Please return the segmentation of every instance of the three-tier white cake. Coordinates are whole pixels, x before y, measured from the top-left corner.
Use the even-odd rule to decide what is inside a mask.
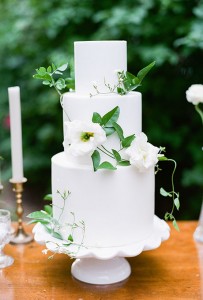
[[[67,224],[72,221],[72,211],[77,219],[85,222],[85,237],[84,244],[88,247],[117,247],[131,244],[146,239],[152,233],[154,213],[154,189],[155,183],[154,166],[141,173],[135,166],[117,166],[117,170],[100,170],[94,171],[92,164],[91,155],[75,156],[69,151],[67,146],[66,150],[52,157],[52,190],[54,218],[59,219],[60,224]],[[107,88],[104,82],[112,86],[116,85],[118,80],[117,70],[127,71],[127,47],[125,41],[99,41],[97,42],[75,42],[74,48],[75,72],[75,92],[70,92],[63,95],[64,122],[68,121],[68,116],[71,121],[79,120],[85,122],[90,122],[95,111],[102,116],[117,106],[121,109],[118,122],[126,136],[134,134],[138,135],[142,130],[142,113],[141,94],[137,92],[131,92],[124,96],[114,93],[107,93]],[[117,149],[120,141],[114,132],[105,143],[105,147],[109,149]],[[68,189],[71,193],[65,204],[62,214],[60,209],[63,205],[63,200],[58,192],[62,193]],[[100,93],[91,98],[90,95],[95,93],[95,84]],[[75,240],[80,239],[81,232],[77,230]],[[65,125],[64,127],[64,137],[67,133]]]

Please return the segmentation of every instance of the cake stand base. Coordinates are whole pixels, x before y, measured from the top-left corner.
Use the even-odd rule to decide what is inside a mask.
[[[72,276],[81,281],[86,283],[93,284],[103,285],[117,283],[124,280],[130,276],[131,272],[131,268],[128,262],[125,258],[121,257],[116,257],[106,260],[101,260],[94,258],[88,258],[76,259],[72,265],[71,270]]]

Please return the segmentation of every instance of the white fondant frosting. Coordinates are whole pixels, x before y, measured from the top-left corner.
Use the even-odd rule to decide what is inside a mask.
[[[52,157],[52,184],[53,206],[54,216],[58,217],[62,210],[58,208],[63,206],[63,200],[57,192],[58,189],[61,193],[68,190],[72,192],[67,200],[64,211],[60,219],[61,224],[71,222],[72,218],[71,212],[74,212],[77,221],[84,220],[86,229],[84,244],[90,247],[109,247],[125,245],[145,239],[151,234],[153,222],[154,210],[154,168],[145,173],[140,173],[133,167],[120,167],[115,171],[101,170],[95,173],[91,167],[85,166],[78,167],[72,164],[67,161],[64,152],[62,152]],[[75,236],[76,240],[82,238]]]
[[[96,84],[101,92],[105,92],[108,91],[104,84],[104,81],[112,86],[116,85],[118,82],[116,72],[117,69],[126,71],[127,67],[127,58],[126,41],[91,41],[87,42],[74,42],[75,70],[75,89],[77,93],[81,94],[85,94],[94,93],[93,84]]]
[[[146,239],[151,233],[153,225],[154,207],[154,169],[152,168],[145,172],[141,173],[133,166],[123,167],[118,167],[117,171],[100,170],[93,172],[91,157],[86,157],[74,158],[63,152],[55,155],[52,159],[52,180],[53,212],[56,219],[60,218],[60,223],[70,223],[73,211],[77,220],[84,220],[86,228],[85,235],[85,245],[91,247],[115,247],[129,244]],[[92,91],[93,81],[98,82],[98,88],[102,91],[105,87],[103,83],[104,78],[111,84],[116,84],[115,69],[126,70],[126,41],[107,41],[103,42],[75,42],[75,62],[76,92],[67,93],[63,95],[64,121],[67,121],[67,114],[71,121],[78,120],[85,121],[91,121],[93,112],[97,112],[102,116],[117,106],[121,109],[118,123],[123,129],[125,137],[134,134],[139,134],[142,130],[141,126],[142,120],[141,94],[138,92],[131,92],[123,96],[112,94],[105,95],[101,94],[91,97],[89,95]],[[114,133],[105,144],[106,148],[110,149],[118,149],[119,141]],[[67,201],[63,212],[61,215],[62,199],[57,191],[63,192],[69,190],[71,194]],[[80,239],[81,233],[80,230],[76,235],[76,240]]]

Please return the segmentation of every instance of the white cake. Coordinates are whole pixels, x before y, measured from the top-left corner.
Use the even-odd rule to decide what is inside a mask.
[[[52,157],[52,190],[54,218],[59,219],[61,224],[66,224],[72,220],[71,211],[75,214],[76,220],[83,220],[85,224],[85,235],[84,244],[88,247],[116,247],[131,244],[143,240],[150,236],[153,228],[154,206],[154,190],[155,182],[154,167],[149,168],[146,172],[141,172],[133,166],[117,166],[117,170],[100,170],[94,171],[90,154],[83,157],[72,156],[68,150]],[[63,94],[64,122],[67,121],[67,114],[71,121],[78,120],[90,122],[95,111],[102,116],[117,106],[121,109],[118,122],[126,136],[134,134],[138,135],[142,131],[141,124],[142,120],[141,96],[140,92],[131,92],[123,96],[113,93],[104,94],[108,92],[103,79],[112,86],[117,83],[116,70],[126,70],[127,63],[126,46],[126,41],[104,41],[100,42],[75,42],[75,79],[76,91]],[[120,141],[114,132],[104,144],[109,149],[117,149]],[[71,192],[61,216],[61,208],[64,202],[58,192],[62,193],[68,190]],[[93,87],[95,83],[102,94],[90,97],[95,91]],[[74,239],[79,240],[82,233],[78,231]],[[64,137],[67,130],[64,126]]]

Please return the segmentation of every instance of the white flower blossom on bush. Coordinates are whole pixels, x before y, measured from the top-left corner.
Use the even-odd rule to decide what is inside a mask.
[[[87,155],[91,155],[96,148],[106,141],[106,134],[102,127],[99,124],[90,122],[84,122],[79,120],[75,120],[71,122],[65,122],[65,132],[64,143],[63,143],[65,151],[76,157],[81,156]]]
[[[203,103],[203,85],[201,84],[194,84],[190,86],[186,92],[186,97],[188,101],[189,102],[190,102],[195,105],[198,105],[199,103]]]
[[[126,153],[129,157],[130,163],[136,167],[141,172],[143,172],[150,168],[155,166],[156,165],[158,161],[158,157],[162,155],[159,154],[160,149],[159,148],[154,146],[148,142],[148,139],[146,135],[142,132],[136,138],[132,143],[130,147],[126,149]]]

